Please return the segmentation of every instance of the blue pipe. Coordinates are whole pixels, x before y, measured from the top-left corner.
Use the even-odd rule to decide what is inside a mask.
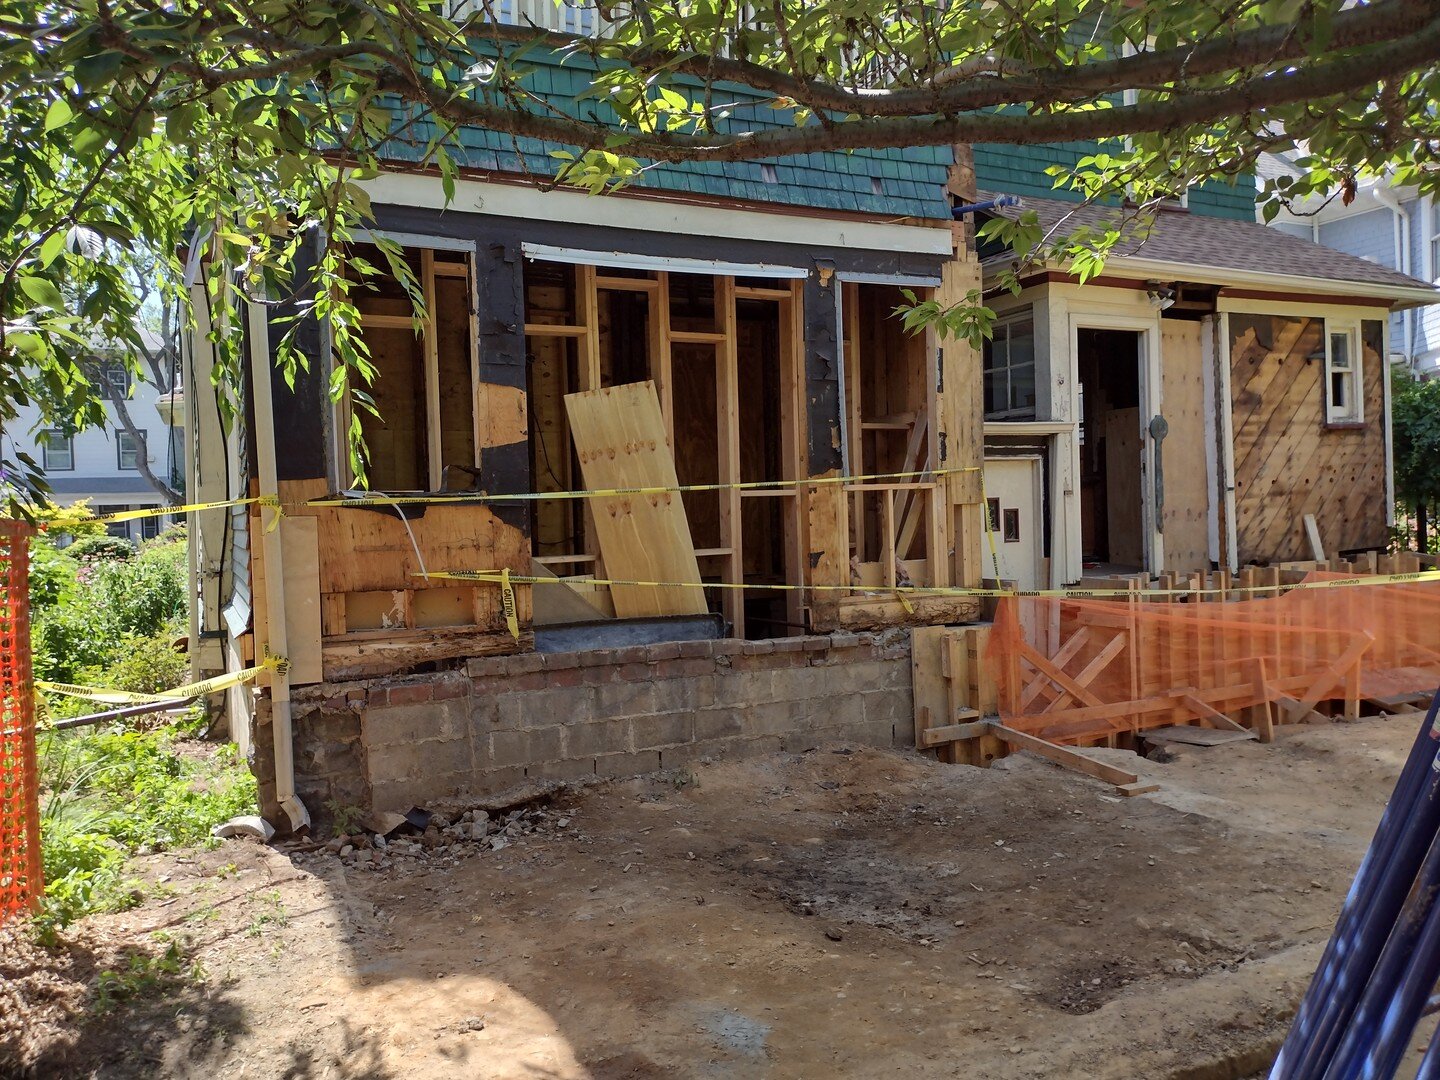
[[[952,217],[956,219],[962,218],[968,215],[985,211],[1010,207],[1021,207],[1023,203],[1021,197],[1010,195],[1002,195],[993,199],[975,203],[956,206],[952,208]]]
[[[1367,981],[1436,829],[1435,821],[1423,826],[1413,814],[1425,793],[1435,755],[1435,724],[1440,695],[1437,691],[1343,906],[1334,931],[1270,1074],[1270,1080],[1310,1080],[1321,1075]]]
[[[1398,985],[1384,1013],[1371,1050],[1357,1075],[1376,1080],[1389,1080],[1397,1073],[1430,995],[1440,977],[1440,902],[1440,872],[1430,866],[1431,874],[1420,883],[1416,891],[1428,893],[1429,912],[1422,930],[1411,948]],[[1427,858],[1427,864],[1440,865],[1440,858]],[[1440,840],[1431,850],[1440,849]]]
[[[1422,1059],[1416,1075],[1416,1080],[1440,1080],[1440,1028],[1436,1029],[1430,1040]]]
[[[1440,841],[1434,839],[1392,929],[1326,1074],[1327,1080],[1353,1080],[1358,1076],[1391,1078],[1395,1071],[1375,1072],[1379,1062],[1402,1057],[1426,1001],[1435,984],[1440,960],[1440,914],[1435,900],[1440,896]]]

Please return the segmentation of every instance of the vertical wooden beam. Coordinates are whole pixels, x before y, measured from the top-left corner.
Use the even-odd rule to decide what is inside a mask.
[[[668,439],[673,453],[674,443],[673,371],[669,277],[668,271],[661,271],[657,273],[658,288],[650,294],[652,307],[650,323],[650,369],[659,397],[662,414],[665,419]]]
[[[716,319],[724,340],[716,349],[717,377],[717,412],[719,432],[719,482],[733,485],[720,491],[720,514],[721,544],[730,551],[724,558],[725,580],[735,584],[743,583],[743,537],[741,493],[737,485],[741,480],[738,414],[738,350],[734,278],[718,275],[714,280]],[[744,590],[727,588],[722,601],[727,619],[732,625],[735,636],[744,637]]]
[[[939,469],[969,469],[944,476],[944,519],[953,565],[951,577],[956,587],[978,588],[983,576],[983,530],[980,468],[983,464],[983,376],[977,350],[967,342],[948,337],[938,342],[937,407],[934,426],[938,454],[936,459]],[[968,248],[958,232],[955,256],[943,266],[936,300],[944,307],[966,302],[967,294],[980,288],[980,266]]]
[[[777,301],[777,324],[780,363],[781,479],[796,480],[807,477],[802,430],[804,410],[802,358],[803,354],[803,329],[799,309],[803,299],[793,282],[788,299]],[[804,583],[803,558],[806,531],[803,494],[798,486],[792,486],[781,500],[783,559],[786,584],[796,585]],[[793,589],[785,594],[787,621],[798,626],[803,618],[804,596]]]
[[[423,329],[424,388],[426,409],[426,447],[428,482],[429,491],[438,491],[442,488],[443,459],[438,362],[438,344],[434,263],[434,251],[428,248],[421,250],[421,283],[426,313]]]

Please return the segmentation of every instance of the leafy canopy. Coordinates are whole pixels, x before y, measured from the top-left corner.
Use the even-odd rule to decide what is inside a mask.
[[[885,0],[784,0],[742,7],[728,0],[633,0],[580,11],[602,33],[576,37],[500,21],[495,0],[70,0],[6,0],[0,7],[0,426],[31,398],[43,401],[54,422],[84,424],[99,419],[99,395],[78,359],[94,338],[138,344],[137,261],[177,293],[188,252],[202,268],[222,385],[236,387],[243,300],[299,299],[297,311],[330,322],[335,394],[358,394],[373,376],[351,297],[373,267],[347,267],[346,245],[370,212],[364,183],[381,169],[397,137],[452,190],[465,161],[456,130],[467,124],[555,146],[557,180],[600,193],[677,160],[754,160],[821,150],[1104,139],[1103,148],[1053,179],[1093,200],[1127,193],[1143,207],[1206,178],[1247,175],[1261,150],[1298,150],[1303,175],[1266,184],[1268,207],[1317,191],[1347,193],[1359,177],[1379,173],[1435,190],[1440,8],[1430,0],[1186,0],[1015,0],[942,4]],[[1118,224],[1068,237],[1023,218],[991,227],[1024,258],[1065,260],[1092,274],[1119,236]],[[563,107],[536,90],[536,57],[555,52],[597,69],[589,92]],[[22,496],[44,484],[34,461],[0,459],[9,490]],[[291,280],[298,246],[317,232],[326,239],[310,282]],[[734,110],[728,91],[741,83],[773,97],[773,110]],[[985,319],[932,311],[950,327],[983,334]],[[546,0],[515,0],[505,6],[547,23]],[[277,359],[289,371],[302,359],[287,341]]]

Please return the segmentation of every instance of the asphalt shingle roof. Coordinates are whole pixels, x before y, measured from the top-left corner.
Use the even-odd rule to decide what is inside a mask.
[[[1358,257],[1335,250],[1255,222],[1197,215],[1181,211],[1158,211],[1147,234],[1141,221],[1127,222],[1126,235],[1112,251],[1110,258],[1136,258],[1221,270],[1235,270],[1411,289],[1432,289],[1440,302],[1440,292],[1424,281]],[[1027,209],[1035,211],[1043,228],[1068,231],[1083,225],[1097,226],[1114,221],[1121,210],[1117,207],[1026,197],[1022,208],[1007,208],[997,212],[1014,218]]]

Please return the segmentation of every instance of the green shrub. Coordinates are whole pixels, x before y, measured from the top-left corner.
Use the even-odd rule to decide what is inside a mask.
[[[73,597],[77,586],[77,576],[80,566],[77,560],[43,539],[38,539],[30,545],[29,588],[31,611],[35,612],[55,606]]]
[[[185,683],[189,674],[189,661],[187,656],[173,647],[169,635],[149,637],[130,637],[123,643],[120,658],[110,665],[101,680],[104,687],[137,693],[155,694],[170,690]]]
[[[106,534],[106,535],[86,537],[78,540],[65,549],[65,553],[76,560],[99,560],[110,559],[126,561],[135,557],[136,549],[130,542],[124,539]]]

